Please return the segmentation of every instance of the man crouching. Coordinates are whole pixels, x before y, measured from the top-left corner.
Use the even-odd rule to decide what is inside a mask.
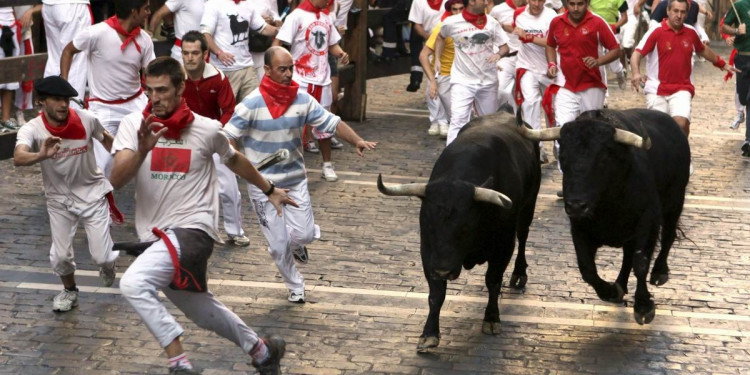
[[[156,291],[161,290],[186,316],[198,325],[232,341],[252,357],[252,364],[263,374],[279,374],[280,360],[285,351],[285,341],[278,336],[262,339],[235,314],[224,305],[207,289],[206,266],[215,241],[220,241],[218,231],[218,188],[212,155],[216,153],[230,170],[264,191],[271,191],[269,200],[280,214],[282,204],[297,206],[284,189],[274,189],[242,154],[236,153],[220,130],[221,123],[193,113],[182,98],[185,76],[180,63],[169,57],[161,57],[152,61],[145,70],[145,81],[150,100],[144,112],[130,114],[123,119],[113,145],[114,161],[111,183],[118,190],[135,177],[136,201],[136,229],[140,241],[155,241],[133,262],[120,281],[121,292],[165,350],[170,362],[170,374],[197,374],[184,353],[180,340],[183,330],[159,300]]]

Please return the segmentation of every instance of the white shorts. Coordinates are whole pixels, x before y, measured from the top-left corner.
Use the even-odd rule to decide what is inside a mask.
[[[687,91],[682,90],[667,96],[660,96],[653,94],[647,94],[646,97],[647,108],[650,109],[660,111],[668,114],[673,117],[682,117],[690,121],[691,115],[691,107],[692,95]]]
[[[555,101],[554,105],[555,111],[555,120],[557,126],[562,126],[566,123],[574,120],[583,112],[590,110],[602,109],[605,96],[605,90],[600,88],[591,88],[578,92],[573,92],[561,87],[555,97]]]
[[[639,22],[637,17],[629,15],[628,20],[625,25],[621,29],[621,37],[622,41],[621,46],[624,48],[633,48],[635,45],[635,37]]]
[[[326,110],[330,110],[330,107],[332,103],[332,95],[331,84],[322,86],[322,90],[320,103]],[[321,140],[322,139],[328,139],[333,137],[333,133],[329,133],[321,132],[314,128],[313,127],[312,132],[315,139]],[[299,86],[298,92],[303,92],[307,93],[308,83],[298,82]]]

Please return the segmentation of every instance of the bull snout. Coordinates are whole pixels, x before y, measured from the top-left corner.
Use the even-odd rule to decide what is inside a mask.
[[[587,217],[591,216],[591,211],[590,207],[586,202],[579,200],[565,200],[565,210],[568,215],[573,218],[580,218]]]

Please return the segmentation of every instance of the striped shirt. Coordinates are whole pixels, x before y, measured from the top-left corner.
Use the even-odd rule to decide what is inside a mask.
[[[292,104],[280,118],[273,119],[259,90],[255,89],[235,107],[234,114],[223,130],[228,138],[235,140],[243,147],[245,156],[254,164],[269,156],[281,148],[289,150],[290,156],[287,160],[269,167],[261,172],[264,177],[272,181],[279,187],[290,187],[303,181],[306,177],[301,137],[306,123],[320,131],[328,133],[334,133],[340,121],[339,117],[332,114],[326,110],[314,99],[308,93],[298,93]]]

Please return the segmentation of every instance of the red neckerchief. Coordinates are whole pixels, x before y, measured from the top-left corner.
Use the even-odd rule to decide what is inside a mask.
[[[445,11],[441,17],[441,21],[442,21],[446,20],[444,19],[452,15],[451,11]]]
[[[442,0],[427,0],[427,3],[432,10],[439,11],[440,9],[442,4]]]
[[[483,29],[487,23],[487,17],[485,13],[477,14],[473,14],[469,12],[467,8],[464,8],[462,15],[466,21],[470,23],[479,29]]]
[[[86,139],[86,132],[80,118],[75,111],[70,108],[68,110],[68,116],[65,122],[58,126],[57,127],[50,125],[46,117],[46,115],[42,110],[42,118],[45,128],[54,136],[66,139]]]
[[[130,42],[133,42],[138,52],[141,53],[141,49],[139,45],[136,40],[136,37],[140,35],[141,27],[139,26],[128,32],[123,28],[119,20],[116,16],[113,16],[109,18],[104,22],[108,25],[118,33],[126,38],[121,46],[121,51],[125,50]]]
[[[733,49],[729,58],[728,65],[733,66],[734,66],[735,60],[736,57],[738,53],[738,49]],[[733,77],[733,73],[731,71],[727,71],[727,72],[724,77],[724,81],[727,81]]]
[[[506,4],[512,9],[516,9],[517,7],[513,0],[506,0]]]
[[[316,14],[316,18],[319,19],[320,17],[320,13],[327,15],[330,13],[329,9],[331,2],[329,2],[327,7],[323,8],[318,8],[313,5],[310,0],[306,0],[301,3],[297,8],[298,9]]]
[[[259,86],[259,90],[273,119],[277,119],[283,115],[292,103],[296,97],[298,92],[299,86],[295,81],[291,81],[291,85],[285,85],[275,82],[269,76],[264,75]]]
[[[237,5],[242,1],[244,0],[234,0],[235,4],[237,4]]]
[[[182,98],[180,103],[170,117],[166,119],[164,119],[154,116],[150,123],[162,124],[162,127],[157,127],[153,130],[157,131],[164,127],[168,129],[164,136],[165,138],[170,139],[179,140],[181,131],[194,121],[195,118],[192,112],[188,107],[184,98]],[[143,111],[144,120],[151,116],[152,104],[149,100],[147,107]]]

